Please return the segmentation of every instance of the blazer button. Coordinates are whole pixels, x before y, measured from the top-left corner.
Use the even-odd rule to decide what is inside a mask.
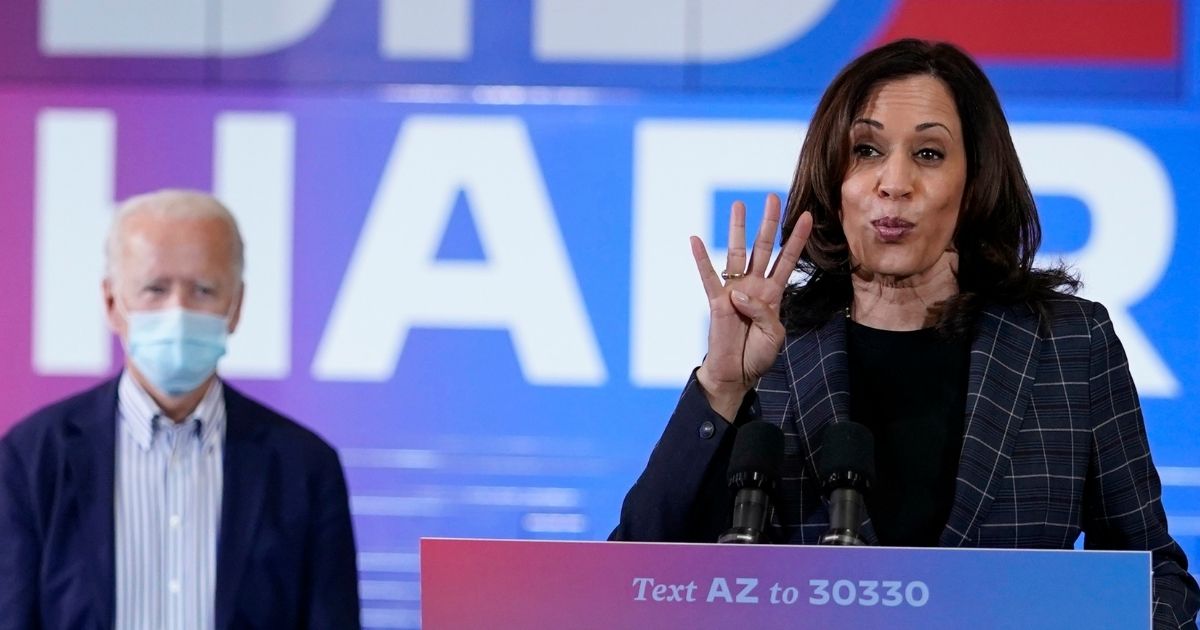
[[[704,421],[699,428],[699,436],[703,439],[710,439],[715,433],[715,425],[710,421]]]

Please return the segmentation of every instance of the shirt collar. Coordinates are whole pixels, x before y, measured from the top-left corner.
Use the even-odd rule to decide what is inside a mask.
[[[143,449],[149,449],[156,433],[159,419],[170,422],[148,393],[126,370],[120,378],[118,386],[118,409],[134,441]],[[202,447],[211,448],[223,440],[226,421],[226,413],[223,394],[223,385],[220,379],[214,379],[196,408],[189,416],[189,420],[195,419],[199,428],[199,437]]]

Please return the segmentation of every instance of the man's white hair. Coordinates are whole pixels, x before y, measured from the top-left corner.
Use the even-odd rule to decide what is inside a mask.
[[[137,215],[152,215],[164,218],[180,218],[184,219],[215,218],[227,223],[233,236],[232,250],[232,264],[237,277],[241,280],[244,267],[244,244],[234,216],[227,208],[211,195],[199,191],[176,189],[165,189],[131,197],[120,204],[110,225],[105,243],[106,277],[115,280],[118,274],[117,265],[125,236],[124,223],[130,217]]]

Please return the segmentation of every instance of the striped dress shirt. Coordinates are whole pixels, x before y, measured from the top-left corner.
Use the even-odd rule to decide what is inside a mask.
[[[162,629],[207,630],[214,627],[216,554],[223,482],[222,455],[226,421],[223,389],[219,379],[214,381],[199,404],[185,421],[177,424],[164,415],[144,389],[126,371],[118,386],[115,498],[116,628],[120,630]]]

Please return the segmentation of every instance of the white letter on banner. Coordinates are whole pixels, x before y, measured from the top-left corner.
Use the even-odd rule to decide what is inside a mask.
[[[464,60],[469,58],[472,50],[472,14],[473,0],[381,0],[380,12],[380,50],[383,58],[408,59]]]
[[[727,603],[733,603],[733,597],[726,580],[721,577],[717,577],[712,580],[708,594],[706,598],[706,603],[712,603],[719,598]]]
[[[214,184],[216,195],[236,216],[246,247],[245,283],[247,288],[238,329],[230,339],[228,354],[221,360],[221,374],[232,377],[279,378],[286,377],[290,370],[292,276],[294,121],[287,113],[231,112],[219,115],[215,123]]]
[[[47,109],[40,112],[37,122],[37,149],[34,252],[33,340],[32,359],[35,372],[42,375],[95,375],[107,373],[111,366],[111,338],[104,319],[100,288],[104,272],[103,238],[112,217],[114,175],[116,118],[109,110]]]
[[[1153,290],[1165,273],[1175,241],[1175,207],[1172,183],[1157,156],[1137,139],[1112,128],[1090,125],[1058,124],[1014,124],[1013,133],[1030,186],[1036,194],[1068,196],[1082,200],[1090,211],[1092,230],[1085,246],[1065,258],[1078,269],[1085,283],[1081,294],[1105,304],[1128,356],[1131,371],[1141,395],[1172,398],[1180,394],[1180,383],[1128,310]],[[1043,265],[1054,261],[1038,260]]]
[[[535,0],[533,7],[533,51],[536,59],[554,62],[641,63],[730,62],[759,56],[799,39],[821,21],[835,4],[837,0],[759,0],[750,4],[740,0],[663,0],[652,2],[641,0]]]
[[[395,144],[316,355],[312,373],[320,379],[382,381],[391,377],[410,328],[420,326],[446,328],[508,328],[526,380],[539,385],[599,385],[608,377],[523,123],[515,117],[414,116],[407,120]],[[458,191],[464,191],[470,202],[486,261],[435,260]]]
[[[256,55],[274,52],[296,43],[316,30],[325,19],[335,0],[122,0],[110,0],[103,2],[82,2],[78,0],[41,0],[40,29],[40,50],[47,55],[128,56],[164,56],[201,57],[214,54],[227,57]],[[218,20],[215,33],[210,32],[213,20]]]
[[[727,220],[728,208],[713,209],[713,194],[720,189],[787,190],[806,129],[802,122],[738,122],[649,120],[639,123],[635,131],[630,370],[632,383],[640,387],[679,387],[704,354],[709,307],[688,246],[689,234],[703,238],[718,270],[724,268],[725,251],[711,248],[713,219]],[[758,226],[749,226],[752,235]]]

